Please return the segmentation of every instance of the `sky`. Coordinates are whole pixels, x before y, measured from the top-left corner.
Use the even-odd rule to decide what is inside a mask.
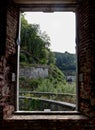
[[[43,33],[45,31],[48,36],[50,37],[50,41],[51,45],[50,47],[51,51],[58,52],[64,52],[66,51],[70,53],[75,53],[75,13],[71,12],[57,12],[51,13],[35,12],[25,12],[25,19],[27,19],[28,23],[34,24],[38,24],[40,25],[40,29]]]

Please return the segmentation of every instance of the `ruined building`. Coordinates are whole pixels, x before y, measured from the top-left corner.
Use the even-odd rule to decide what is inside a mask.
[[[1,0],[0,3],[0,130],[77,130],[95,130],[95,1],[93,0]],[[70,112],[38,113],[20,113],[16,112],[17,104],[16,100],[17,98],[17,63],[18,45],[20,41],[19,32],[20,15],[20,11],[42,11],[46,12],[59,11],[74,11],[76,14],[76,37],[77,59],[77,65],[78,69],[77,76],[77,110],[74,112]],[[15,76],[14,78],[13,80],[13,75]]]

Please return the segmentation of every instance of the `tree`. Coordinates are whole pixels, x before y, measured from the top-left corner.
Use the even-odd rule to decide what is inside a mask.
[[[71,54],[67,52],[63,53],[61,53],[55,52],[56,64],[60,70],[61,69],[64,73],[66,75],[75,75],[76,71],[76,55],[75,54]]]
[[[22,62],[23,62],[27,61],[30,64],[34,63],[45,64],[49,63],[53,61],[54,62],[53,60],[49,60],[49,55],[50,57],[51,52],[49,48],[50,44],[50,37],[46,34],[45,30],[44,32],[41,32],[40,27],[38,24],[29,24],[25,18],[24,14],[22,14],[21,19],[21,53],[23,53],[23,55],[21,54],[20,56],[22,57],[20,58]],[[52,59],[54,59],[53,57],[53,53],[51,56],[52,56]],[[25,61],[24,60],[25,58]]]

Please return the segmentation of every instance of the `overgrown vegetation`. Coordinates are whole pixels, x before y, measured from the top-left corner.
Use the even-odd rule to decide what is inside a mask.
[[[26,63],[27,64],[49,64],[53,63],[54,65],[55,61],[54,53],[51,52],[49,48],[50,44],[50,37],[45,33],[47,32],[43,32],[40,30],[40,26],[37,24],[29,24],[25,18],[23,13],[22,15],[21,20],[21,43],[20,58],[20,62],[24,64]]]
[[[66,80],[65,76],[68,75],[75,75],[76,67],[76,58],[75,54],[71,54],[67,52],[63,53],[52,52],[49,47],[50,47],[50,37],[45,33],[47,32],[43,32],[40,30],[40,26],[36,24],[29,24],[25,18],[23,13],[22,15],[21,20],[21,41],[20,60],[20,66],[25,66],[47,65],[49,68],[49,74],[47,78],[30,79],[25,77],[20,77],[19,81],[20,91],[24,91],[41,92],[50,92],[58,94],[59,93],[66,93],[75,94],[76,92],[76,90],[75,83],[70,84],[66,82]],[[54,96],[50,99],[64,101],[64,99],[64,98],[60,98],[56,96]],[[43,95],[42,94],[41,98],[48,98],[47,96]],[[32,100],[33,101],[32,103],[34,109],[35,107],[35,105],[33,105],[34,100]],[[26,103],[28,99],[25,99],[24,103]],[[66,101],[69,101],[69,99],[67,98],[65,98]],[[26,106],[30,111],[31,109],[31,108]],[[25,96],[29,96],[27,93]],[[71,102],[74,102],[75,104],[75,100]],[[32,94],[31,97],[33,96]],[[38,103],[39,105],[39,102]]]
[[[76,74],[75,75],[76,71],[76,54],[71,54],[67,52],[64,53],[54,52],[56,60],[56,65],[61,71],[62,69],[62,71],[66,76],[71,75],[75,76]]]

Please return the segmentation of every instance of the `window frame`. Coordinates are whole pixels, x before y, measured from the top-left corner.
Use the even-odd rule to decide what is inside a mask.
[[[42,111],[30,111],[32,112],[26,111],[27,112],[23,111],[19,111],[19,97],[18,99],[19,91],[19,61],[20,45],[20,39],[21,23],[21,13],[24,12],[29,11],[33,12],[34,11],[39,12],[43,11],[41,12],[50,12],[48,13],[57,12],[63,12],[67,11],[70,12],[74,12],[76,16],[75,8],[76,8],[75,4],[72,8],[72,5],[71,8],[65,7],[64,9],[64,6],[60,4],[56,4],[56,6],[53,4],[52,3],[50,7],[50,4],[36,4],[38,5],[34,4],[36,5],[29,5],[31,6],[27,5],[22,5],[21,9],[20,7],[19,16],[19,25],[18,38],[17,43],[18,47],[16,48],[18,48],[17,52],[18,50],[17,63],[17,96],[16,100],[17,100],[16,106],[16,110],[15,113],[18,114],[16,113],[20,114],[22,113],[27,114],[31,114],[29,115],[34,114],[32,115],[36,114],[40,115],[39,114],[45,115],[43,114],[61,114],[59,113],[63,114],[67,114],[67,113],[71,114],[74,113],[72,114],[76,113],[79,114],[78,109],[78,66],[77,68],[78,64],[78,56],[76,57],[77,61],[76,66],[77,70],[76,68],[76,80],[77,78],[76,83],[76,100],[77,98],[76,103],[76,111],[69,111],[63,112],[65,111],[61,111],[55,112],[57,111],[53,112],[55,111],[51,112],[53,111],[48,112]],[[76,56],[77,54],[77,43],[76,45]],[[76,18],[75,19],[76,21]]]

